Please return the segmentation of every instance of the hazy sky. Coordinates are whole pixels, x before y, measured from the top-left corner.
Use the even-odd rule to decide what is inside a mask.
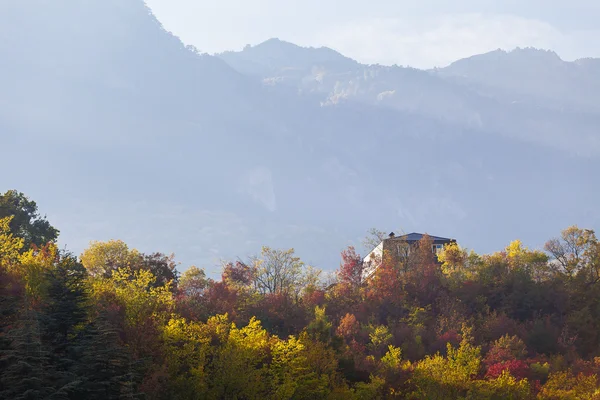
[[[187,44],[193,44],[202,51],[210,53],[240,49],[246,44],[256,44],[273,37],[303,45],[332,47],[346,55],[366,63],[396,64],[423,67],[443,66],[457,59],[499,48],[507,49],[530,46],[555,50],[563,59],[570,60],[583,57],[600,57],[600,1],[595,0],[380,0],[174,0],[146,0],[167,29],[179,36]]]

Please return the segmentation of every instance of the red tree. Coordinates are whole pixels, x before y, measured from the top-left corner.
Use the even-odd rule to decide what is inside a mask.
[[[344,283],[356,288],[362,284],[364,265],[363,261],[360,255],[356,253],[355,248],[351,246],[344,250],[341,254],[342,261],[338,272],[338,276],[340,283]]]

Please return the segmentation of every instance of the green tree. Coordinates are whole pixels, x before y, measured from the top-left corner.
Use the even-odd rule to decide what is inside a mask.
[[[45,303],[42,312],[42,339],[49,352],[49,361],[57,373],[55,380],[57,391],[53,396],[57,398],[63,397],[70,398],[81,390],[82,380],[77,374],[78,363],[80,362],[80,351],[82,344],[81,332],[87,321],[87,296],[85,284],[87,275],[85,270],[75,257],[69,254],[59,254],[60,258],[54,267],[46,272],[46,279],[48,283]]]
[[[40,216],[36,202],[26,197],[23,193],[13,190],[9,190],[0,196],[0,218],[13,217],[10,223],[10,229],[15,236],[23,239],[24,243],[24,249],[28,250],[32,244],[39,247],[51,242],[55,242],[60,232],[50,224],[45,217]]]
[[[47,398],[56,392],[55,381],[56,375],[50,363],[48,350],[42,341],[42,330],[40,314],[26,302],[18,315],[18,321],[7,334],[9,345],[0,355],[0,398],[7,399],[33,399]]]
[[[142,364],[133,360],[129,351],[122,342],[120,330],[110,321],[108,314],[102,311],[95,317],[93,322],[84,327],[80,335],[81,341],[77,352],[78,362],[75,368],[76,375],[81,382],[71,398],[76,399],[83,398],[93,400],[114,400],[126,398],[143,398],[142,394],[137,389],[142,379]]]

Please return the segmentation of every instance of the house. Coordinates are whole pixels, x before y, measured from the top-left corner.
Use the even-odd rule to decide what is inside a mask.
[[[413,233],[397,236],[393,232],[385,239],[363,259],[364,267],[364,278],[371,276],[380,265],[384,254],[388,255],[397,260],[404,259],[409,259],[410,254],[415,249],[426,234],[417,233]],[[443,249],[445,245],[452,243],[456,243],[457,240],[443,237],[428,235],[432,245],[432,253],[437,255]]]

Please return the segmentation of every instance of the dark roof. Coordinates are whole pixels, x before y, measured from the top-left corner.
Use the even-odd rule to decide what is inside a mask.
[[[418,233],[410,233],[405,235],[394,237],[393,239],[409,241],[410,242],[416,241],[420,241],[423,238],[424,234]],[[454,239],[447,238],[430,235],[429,236],[433,241],[437,241],[446,242],[454,241]]]

